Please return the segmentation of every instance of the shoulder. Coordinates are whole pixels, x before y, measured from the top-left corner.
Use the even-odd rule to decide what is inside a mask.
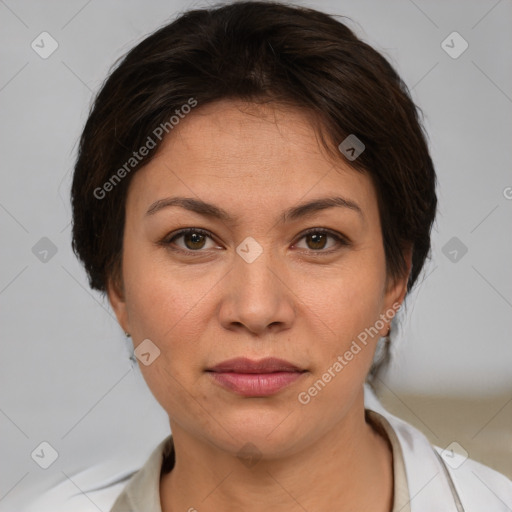
[[[164,462],[174,461],[174,448],[172,435],[170,434],[158,444],[142,467],[137,472],[133,474],[120,494],[112,506],[109,512],[161,512],[160,501],[160,476]]]
[[[433,510],[453,511],[478,512],[485,510],[492,512],[512,512],[512,481],[502,474],[464,455],[459,455],[452,447],[442,448],[431,444],[424,434],[413,426],[385,410],[374,396],[365,401],[365,407],[382,417],[393,430],[399,442],[404,461],[412,511]]]
[[[172,436],[168,435],[153,450],[142,466],[134,467],[126,462],[123,457],[114,461],[107,461],[82,471],[69,474],[56,485],[43,493],[24,507],[24,512],[96,512],[100,510],[104,512],[160,512],[159,495],[159,480],[162,462],[172,446]],[[144,503],[140,503],[141,496],[144,496]]]
[[[493,504],[494,508],[489,508],[486,510],[492,510],[508,512],[512,510],[512,481],[504,475],[493,469],[466,456],[455,453],[449,447],[444,449],[437,446],[433,446],[434,450],[443,460],[447,471],[463,503],[471,504],[482,503]],[[467,510],[477,510],[468,506]]]
[[[68,512],[72,510],[76,512],[89,512],[108,511],[116,499],[123,491],[129,481],[138,471],[134,468],[120,472],[106,474],[110,467],[109,463],[92,467],[84,471],[67,475],[58,483],[49,489],[42,492],[28,503],[24,505],[23,512]]]

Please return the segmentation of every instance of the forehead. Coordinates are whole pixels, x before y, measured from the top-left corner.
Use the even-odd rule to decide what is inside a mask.
[[[155,157],[144,167],[137,171],[130,186],[128,202],[139,211],[156,200],[172,195],[195,196],[204,200],[227,202],[238,209],[289,204],[312,197],[332,195],[335,191],[356,201],[365,209],[371,209],[376,201],[373,185],[368,175],[352,169],[341,154],[337,161],[330,158],[320,144],[311,118],[306,112],[274,104],[257,105],[236,101],[224,100],[197,108],[180,121],[164,139]]]
[[[320,151],[310,114],[305,111],[294,109],[277,104],[257,104],[231,100],[224,100],[198,107],[187,116],[167,135],[159,149],[159,156],[172,154],[178,163],[185,157],[187,164],[192,164],[197,160],[203,164],[207,160],[212,166],[220,165],[228,171],[244,171],[244,169],[260,169],[259,177],[270,167],[275,178],[275,166],[281,164],[284,172],[287,168],[287,162],[293,162],[307,154],[310,161],[317,160],[319,164],[327,158]],[[240,162],[243,158],[245,165],[240,169]]]

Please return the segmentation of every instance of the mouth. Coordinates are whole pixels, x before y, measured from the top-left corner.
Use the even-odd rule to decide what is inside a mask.
[[[258,361],[254,361],[246,358],[236,358],[225,361],[206,370],[212,377],[215,383],[228,390],[245,397],[263,397],[275,394],[297,380],[308,371],[282,359],[272,358],[266,358]]]

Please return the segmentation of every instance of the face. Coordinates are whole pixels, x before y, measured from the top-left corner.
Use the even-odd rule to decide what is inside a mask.
[[[135,347],[145,342],[140,370],[153,394],[168,414],[172,427],[234,454],[249,440],[266,454],[278,456],[305,448],[344,421],[360,394],[379,337],[387,333],[389,322],[405,293],[406,280],[388,281],[375,189],[369,177],[350,168],[342,156],[334,162],[322,152],[307,115],[297,110],[224,101],[197,108],[169,133],[155,158],[134,175],[127,195],[122,268],[122,289],[109,284],[109,298],[122,327],[131,334]],[[278,368],[273,377],[208,371],[220,363],[240,357],[256,361],[271,357],[285,360],[301,371]],[[166,199],[180,197],[205,202],[212,206],[188,203],[166,205]],[[314,203],[330,198],[339,198],[330,202]]]

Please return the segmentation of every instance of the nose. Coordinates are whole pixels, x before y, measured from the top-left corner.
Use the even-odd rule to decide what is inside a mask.
[[[277,262],[269,250],[264,250],[254,261],[249,262],[237,254],[234,259],[234,267],[225,277],[222,302],[219,312],[221,325],[228,330],[246,330],[255,335],[263,335],[267,332],[274,334],[280,331],[288,329],[292,326],[296,312],[294,301],[293,285],[289,280],[285,267]]]

